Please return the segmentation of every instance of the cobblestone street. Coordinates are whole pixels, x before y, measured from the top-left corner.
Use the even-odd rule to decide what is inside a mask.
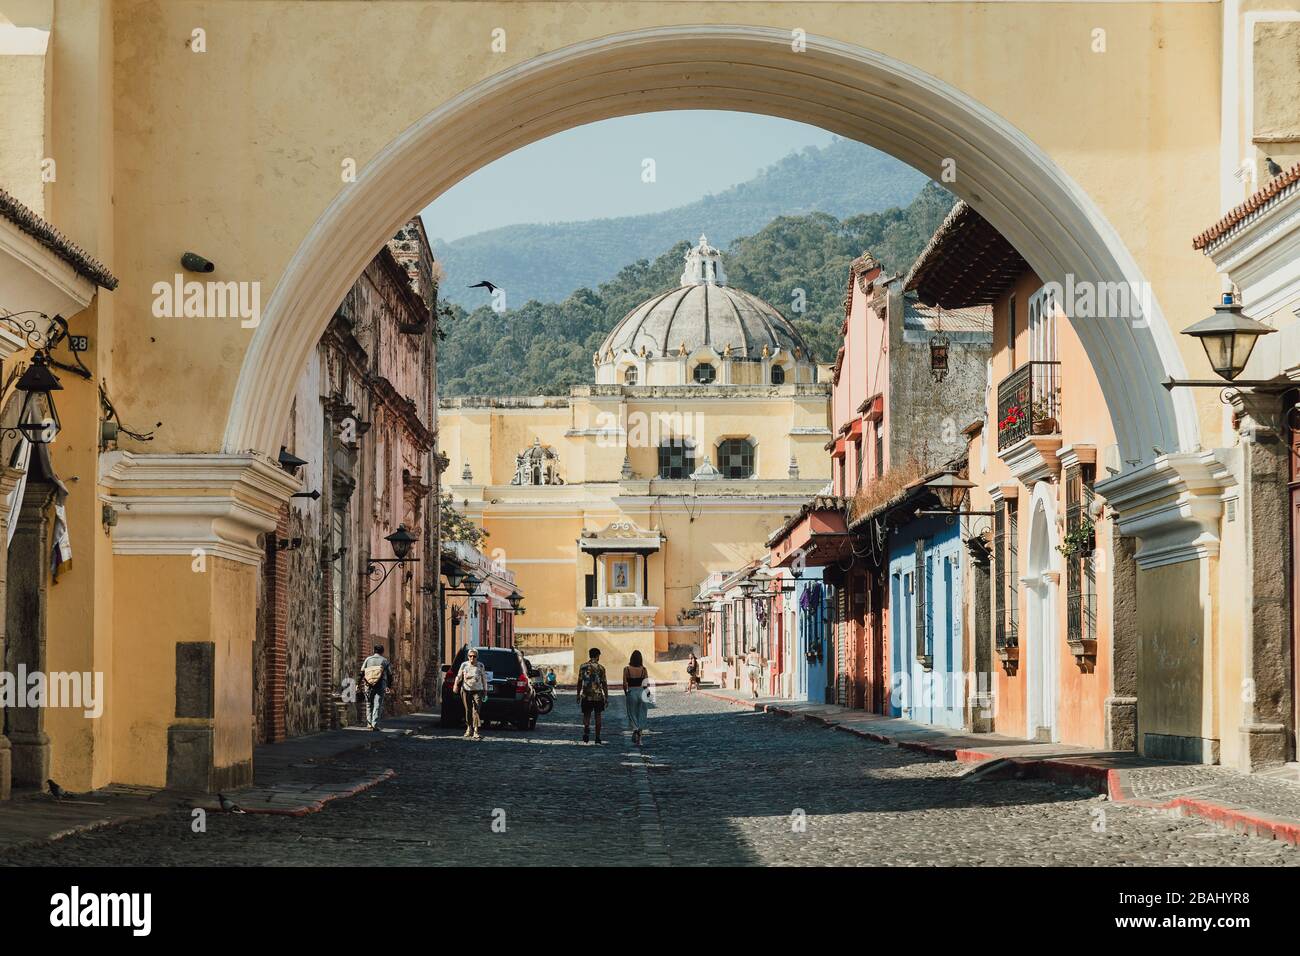
[[[185,811],[88,833],[0,856],[0,864],[124,865],[553,864],[835,864],[1300,865],[1300,852],[1281,842],[1235,835],[1201,822],[1110,803],[1082,791],[1036,781],[963,781],[969,767],[877,744],[796,720],[739,710],[714,699],[661,691],[641,753],[630,746],[620,697],[615,695],[603,747],[582,746],[575,699],[566,694],[533,733],[493,728],[481,743],[447,730],[388,735],[380,746],[346,754],[332,763],[359,774],[394,768],[395,778],[305,817],[209,814],[206,833],[193,833]]]

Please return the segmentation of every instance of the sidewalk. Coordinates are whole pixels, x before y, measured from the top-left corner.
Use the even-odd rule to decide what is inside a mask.
[[[1247,775],[1225,767],[1172,763],[1125,752],[1109,752],[990,734],[963,734],[902,719],[885,717],[839,706],[764,698],[752,699],[732,692],[707,689],[699,692],[730,704],[787,717],[801,717],[835,730],[946,760],[975,764],[967,779],[973,781],[1027,776],[1093,790],[1115,802],[1202,818],[1232,831],[1274,838],[1300,846],[1300,766],[1293,764],[1274,770]]]
[[[254,785],[224,794],[246,812],[300,816],[320,811],[328,802],[363,792],[396,775],[393,769],[382,766],[384,759],[376,750],[395,736],[404,736],[423,730],[437,719],[435,715],[420,714],[386,719],[383,733],[371,733],[362,726],[323,732],[254,748]],[[95,791],[58,800],[36,790],[15,790],[11,800],[0,803],[0,853],[9,848],[53,841],[73,834],[194,808],[221,813],[217,795],[112,785]]]

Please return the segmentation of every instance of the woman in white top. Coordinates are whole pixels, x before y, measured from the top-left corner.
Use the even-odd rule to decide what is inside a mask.
[[[487,681],[485,668],[478,660],[477,651],[472,648],[468,651],[466,661],[461,665],[453,686],[453,691],[461,694],[466,724],[465,736],[480,740],[480,730],[481,722],[480,709],[482,698],[486,695]]]
[[[646,686],[648,671],[643,665],[643,659],[640,650],[633,650],[628,664],[623,671],[623,681],[626,710],[629,724],[633,731],[633,743],[638,747],[641,742],[641,736],[647,721],[647,694],[650,689]]]

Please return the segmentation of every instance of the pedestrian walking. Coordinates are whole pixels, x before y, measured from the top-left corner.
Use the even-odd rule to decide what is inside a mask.
[[[477,650],[470,648],[467,653],[467,660],[461,664],[453,685],[453,693],[460,693],[466,722],[465,738],[481,739],[481,704],[487,690],[487,679],[485,669],[478,659]]]
[[[746,661],[751,690],[755,699],[759,698],[759,682],[762,665],[762,659],[757,649],[750,649],[746,656]]]
[[[608,687],[605,669],[599,662],[600,652],[599,648],[594,647],[589,650],[589,660],[579,668],[578,679],[578,693],[583,719],[583,743],[589,742],[591,717],[595,714],[595,743],[601,744],[602,713],[608,701]]]
[[[642,653],[638,650],[633,650],[628,664],[623,671],[623,681],[626,711],[629,724],[633,732],[633,743],[638,747],[641,743],[642,733],[647,722],[647,694],[649,689],[646,685],[648,671],[643,665]]]
[[[367,720],[370,731],[379,731],[383,711],[383,702],[386,691],[393,683],[393,676],[390,662],[384,655],[384,646],[376,643],[373,647],[373,653],[364,660],[362,666],[362,674],[367,700]]]
[[[692,649],[686,667],[686,671],[688,680],[687,689],[687,693],[691,693],[699,686],[700,680],[700,662]]]

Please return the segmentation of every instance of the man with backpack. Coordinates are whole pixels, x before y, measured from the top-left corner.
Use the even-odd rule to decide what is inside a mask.
[[[393,677],[390,662],[385,658],[383,645],[374,644],[373,653],[364,660],[362,666],[362,675],[368,703],[367,712],[367,721],[370,731],[378,731],[383,711],[383,699],[386,692],[393,682]]]
[[[595,713],[595,741],[598,746],[601,742],[602,713],[608,700],[608,687],[605,669],[599,662],[600,650],[593,646],[589,652],[589,660],[579,668],[578,679],[578,696],[583,717],[583,743],[589,742],[591,715]]]

